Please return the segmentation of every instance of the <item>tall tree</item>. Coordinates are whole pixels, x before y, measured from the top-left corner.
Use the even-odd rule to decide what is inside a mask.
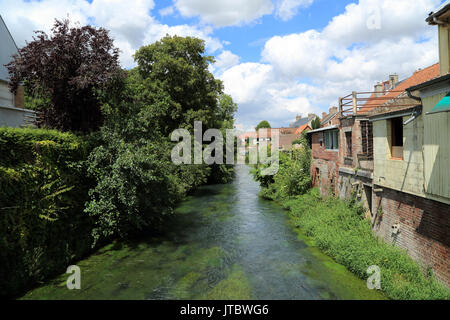
[[[257,125],[256,130],[257,132],[260,129],[264,128],[267,129],[271,128],[271,127],[268,121],[264,120],[262,121]]]
[[[50,100],[50,105],[43,107],[44,121],[46,126],[59,129],[85,132],[98,129],[102,122],[102,114],[98,95],[99,91],[106,88],[112,80],[118,76],[120,68],[118,60],[119,50],[115,48],[107,30],[90,26],[76,27],[70,27],[69,19],[61,20],[55,20],[51,37],[42,31],[37,31],[34,39],[18,51],[19,52],[7,66],[10,76],[10,87],[14,92],[23,80],[37,96]]]
[[[138,73],[134,75],[138,99],[154,110],[155,118],[155,126],[166,136],[176,129],[182,127],[189,129],[193,127],[194,121],[202,121],[204,129],[216,127],[219,114],[219,99],[223,90],[223,85],[221,81],[215,79],[208,69],[210,63],[214,62],[213,58],[204,54],[205,46],[203,40],[189,37],[167,36],[162,39],[150,45],[142,47],[137,51],[134,57],[138,65],[137,69]]]

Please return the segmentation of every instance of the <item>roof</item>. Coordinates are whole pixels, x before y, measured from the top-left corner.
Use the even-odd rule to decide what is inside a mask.
[[[321,125],[326,123],[327,122],[332,120],[339,112],[334,112],[336,113],[331,113],[323,118],[321,121]]]
[[[428,18],[425,20],[431,25],[441,24],[440,23],[440,21],[444,20],[444,22],[448,22],[448,20],[450,16],[450,11],[449,13],[450,7],[450,0],[447,0],[438,8],[433,12],[430,13]]]
[[[325,131],[327,130],[338,129],[338,125],[332,125],[334,126],[329,126],[313,130],[307,132],[307,134],[311,134],[313,133]]]
[[[370,106],[363,107],[360,109],[360,113],[367,113],[371,111],[376,108],[388,103],[390,100],[385,98],[395,99],[405,94],[407,89],[413,86],[421,84],[434,78],[439,77],[440,72],[439,69],[439,62],[433,65],[421,70],[415,71],[412,76],[398,83],[396,87],[392,90],[383,95],[383,99],[377,99],[374,92],[365,104],[370,104]]]
[[[417,85],[410,87],[405,90],[409,91],[413,91],[422,89],[428,86],[434,85],[434,84],[446,81],[450,81],[450,74],[446,74],[446,75],[436,77],[428,81],[426,81]]]
[[[256,132],[247,132],[242,134],[238,137],[242,139],[252,138],[256,138],[257,135]]]
[[[4,66],[10,62],[13,55],[18,53],[18,49],[2,17],[0,15],[0,80],[9,81],[9,76],[7,68]]]
[[[415,105],[417,106],[401,107],[394,109],[396,110],[391,110],[384,112],[375,114],[368,117],[372,122],[375,121],[383,120],[391,118],[404,116],[413,114],[414,113],[421,112],[422,110],[422,106],[420,105]]]
[[[305,130],[309,128],[310,130],[311,128],[308,123],[306,124],[305,124],[297,129],[295,132],[296,135],[298,135],[302,134]]]
[[[310,121],[308,117],[306,117],[295,121],[295,122],[290,125],[291,128],[297,128],[305,124],[309,123],[309,121]]]

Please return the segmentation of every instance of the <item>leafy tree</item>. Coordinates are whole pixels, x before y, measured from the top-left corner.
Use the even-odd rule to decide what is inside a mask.
[[[321,121],[319,117],[316,117],[313,121],[312,119],[311,125],[313,130],[318,129],[319,129],[321,125]]]
[[[223,86],[221,81],[215,79],[208,69],[210,63],[214,62],[213,57],[204,55],[205,44],[203,40],[189,37],[167,36],[162,39],[150,45],[142,47],[133,55],[138,65],[136,71],[133,75],[136,97],[154,111],[154,125],[163,135],[167,136],[174,130],[180,128],[192,129],[195,121],[202,121],[204,129],[217,127],[217,120],[227,120],[219,118],[225,116],[219,108],[219,98],[222,94]]]
[[[105,122],[100,132],[100,146],[93,151],[89,158],[89,172],[96,182],[96,187],[90,191],[91,200],[85,210],[95,219],[96,225],[93,234],[95,241],[110,237],[128,238],[145,230],[153,230],[161,225],[173,211],[174,206],[191,190],[207,182],[227,182],[232,174],[231,168],[225,165],[187,165],[177,166],[172,163],[170,154],[174,144],[169,138],[173,130],[180,128],[192,129],[195,121],[203,121],[203,129],[212,128],[222,129],[233,128],[233,116],[237,107],[230,97],[222,93],[222,83],[208,71],[208,64],[213,58],[204,56],[204,41],[195,38],[165,37],[159,42],[140,48],[135,56],[138,66],[128,72],[124,82],[116,81],[113,85],[117,90],[103,92],[101,99],[107,102],[102,107],[105,118]]]
[[[36,106],[44,112],[44,124],[49,127],[60,129],[64,131],[68,130],[85,132],[98,129],[102,122],[102,116],[98,94],[99,90],[107,88],[110,82],[118,76],[119,64],[118,60],[119,50],[115,48],[107,30],[90,26],[76,27],[69,27],[70,21],[66,20],[55,20],[51,37],[42,31],[37,31],[33,41],[28,43],[19,52],[7,66],[10,76],[10,87],[15,92],[22,81],[27,82],[27,91],[38,97],[36,101],[27,101]],[[48,100],[49,104],[44,107],[41,102]]]
[[[265,128],[270,129],[271,127],[268,121],[264,120],[262,121],[257,125],[256,130],[257,132],[260,129]]]

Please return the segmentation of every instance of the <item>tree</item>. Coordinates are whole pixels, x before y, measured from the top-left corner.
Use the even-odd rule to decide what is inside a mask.
[[[257,132],[260,129],[264,128],[268,129],[272,128],[271,127],[268,121],[264,120],[262,121],[257,125],[256,130]]]
[[[69,19],[61,20],[55,20],[51,37],[42,31],[37,31],[33,41],[28,43],[19,52],[7,66],[10,76],[10,87],[14,93],[21,82],[25,81],[28,87],[38,99],[49,101],[49,105],[38,105],[44,115],[44,125],[66,131],[79,131],[86,132],[98,129],[102,122],[101,103],[98,97],[98,92],[108,87],[109,83],[120,74],[119,61],[118,63],[119,50],[115,48],[107,30],[90,26],[76,27],[70,27]]]
[[[223,83],[213,77],[208,68],[210,63],[215,62],[213,57],[204,55],[205,47],[204,40],[189,37],[167,36],[151,45],[141,47],[134,56],[138,66],[134,75],[135,94],[138,99],[153,110],[156,129],[160,130],[163,135],[167,136],[174,130],[180,128],[192,129],[195,121],[202,121],[204,129],[217,127],[217,121],[226,117],[219,107],[219,99],[223,90]]]
[[[318,129],[319,129],[321,125],[321,121],[319,117],[316,117],[313,121],[312,119],[311,125],[313,130]]]

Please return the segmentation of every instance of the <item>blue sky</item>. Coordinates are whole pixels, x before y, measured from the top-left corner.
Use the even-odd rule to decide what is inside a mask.
[[[337,103],[339,96],[344,96],[354,90],[372,90],[375,84],[388,78],[389,74],[398,73],[401,79],[408,77],[417,69],[426,67],[438,61],[437,38],[436,27],[428,26],[424,21],[428,14],[441,4],[441,0],[209,0],[39,0],[0,0],[0,12],[19,46],[32,38],[33,30],[40,29],[49,32],[54,19],[70,16],[71,20],[104,27],[110,30],[116,44],[121,50],[121,65],[126,68],[134,67],[132,55],[139,47],[156,41],[165,35],[195,36],[205,40],[208,54],[216,56],[217,63],[210,67],[215,76],[223,80],[226,92],[238,103],[237,128],[250,131],[260,120],[268,120],[274,127],[287,126],[299,115],[305,116],[312,112],[319,115]]]

